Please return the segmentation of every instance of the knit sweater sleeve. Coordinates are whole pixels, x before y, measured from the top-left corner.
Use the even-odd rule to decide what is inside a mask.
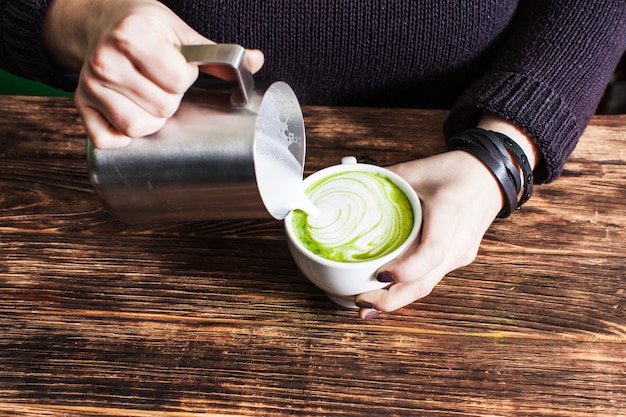
[[[573,0],[566,2],[555,0],[531,0],[520,2],[519,9],[496,58],[491,64],[487,72],[462,95],[448,117],[444,129],[446,137],[475,126],[482,112],[492,112],[514,122],[534,139],[543,156],[543,163],[535,170],[536,182],[551,182],[561,175],[565,162],[573,150],[594,112],[613,71],[626,47],[626,2],[622,0],[605,0],[601,1]]]
[[[60,73],[48,59],[43,50],[41,39],[41,27],[48,6],[52,0],[0,0],[0,68],[19,76],[43,82],[54,87],[70,91],[76,88],[76,76]]]

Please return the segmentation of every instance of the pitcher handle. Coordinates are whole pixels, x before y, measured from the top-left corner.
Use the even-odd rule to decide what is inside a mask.
[[[202,65],[226,65],[232,68],[235,72],[239,89],[231,97],[231,104],[234,106],[243,106],[247,103],[251,93],[254,88],[254,80],[250,71],[243,63],[245,48],[236,44],[207,44],[203,45],[185,45],[181,46],[181,51],[187,62]]]

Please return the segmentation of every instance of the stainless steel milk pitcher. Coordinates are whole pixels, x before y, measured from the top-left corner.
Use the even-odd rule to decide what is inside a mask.
[[[293,207],[288,190],[302,181],[305,153],[305,135],[303,118],[298,100],[292,89],[285,82],[275,82],[267,88],[256,88],[251,73],[243,64],[244,48],[238,45],[220,44],[184,46],[180,49],[188,61],[202,65],[218,64],[233,67],[237,80],[233,89],[221,82],[219,87],[197,83],[186,93],[177,112],[158,133],[134,140],[124,148],[109,150],[96,149],[88,140],[88,159],[90,178],[96,193],[110,213],[122,220],[131,223],[259,218],[271,216],[277,219],[283,219]]]

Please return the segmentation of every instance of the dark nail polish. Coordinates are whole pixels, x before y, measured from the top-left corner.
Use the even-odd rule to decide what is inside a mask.
[[[391,272],[385,271],[381,271],[383,272],[378,273],[376,278],[378,282],[388,283],[392,283],[396,282],[396,280],[394,276]]]
[[[356,302],[356,306],[360,308],[374,308],[372,304],[364,301],[358,301],[360,302]]]
[[[377,310],[372,310],[366,315],[365,320],[370,320],[374,318],[374,317],[378,315],[379,311]]]

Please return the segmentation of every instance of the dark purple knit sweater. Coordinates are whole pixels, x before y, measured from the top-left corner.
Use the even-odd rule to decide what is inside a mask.
[[[304,104],[452,108],[444,128],[446,136],[473,127],[482,111],[491,111],[515,122],[533,137],[544,155],[544,164],[536,170],[537,182],[547,182],[557,178],[594,111],[613,70],[626,47],[626,0],[472,0],[464,2],[433,0],[309,0],[303,1],[257,0],[165,0],[166,4],[197,30],[214,41],[236,43],[265,51],[267,63],[256,78],[267,80],[284,80],[291,84]],[[0,65],[9,71],[66,89],[75,88],[74,80],[55,70],[43,54],[39,40],[41,23],[50,0],[0,0]]]

